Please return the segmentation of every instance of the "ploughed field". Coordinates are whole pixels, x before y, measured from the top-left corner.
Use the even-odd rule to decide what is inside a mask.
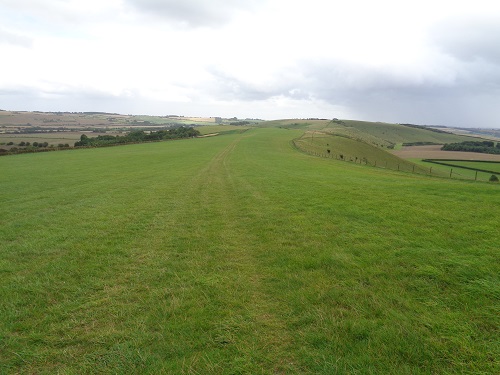
[[[442,151],[441,149],[442,145],[429,145],[425,146],[405,146],[400,150],[391,151],[393,154],[401,158],[408,159],[446,159],[469,160],[477,160],[496,161],[500,162],[500,155],[496,154],[454,151]]]
[[[313,374],[354,373],[406,374],[429,373],[499,373],[500,348],[498,337],[500,288],[499,219],[500,196],[498,184],[477,183],[405,173],[308,155],[297,151],[290,142],[304,133],[299,130],[274,128],[197,139],[115,147],[0,157],[0,202],[3,209],[0,218],[0,372],[8,373],[184,373],[188,374],[281,373]]]

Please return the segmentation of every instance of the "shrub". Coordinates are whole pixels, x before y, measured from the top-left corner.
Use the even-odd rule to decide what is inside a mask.
[[[496,175],[492,175],[489,180],[491,182],[498,182],[499,180],[497,176]]]

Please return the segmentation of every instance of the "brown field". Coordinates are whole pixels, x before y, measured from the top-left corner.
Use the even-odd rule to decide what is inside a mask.
[[[5,149],[9,149],[13,147],[19,147],[19,142],[47,142],[51,145],[57,146],[59,144],[68,144],[72,147],[75,142],[79,140],[82,134],[86,134],[90,137],[94,137],[100,134],[86,131],[66,131],[62,132],[41,133],[27,134],[0,134],[0,148]],[[109,131],[105,134],[114,136],[120,134],[117,132],[113,132]],[[14,145],[6,146],[10,142],[14,142]]]
[[[441,145],[427,145],[425,146],[406,146],[399,150],[392,151],[393,154],[404,159],[445,159],[468,160],[495,161],[500,161],[500,155],[455,151],[440,151]]]
[[[59,127],[70,128],[79,127],[113,126],[125,124],[127,116],[117,115],[93,115],[74,113],[66,113],[62,114],[34,112],[24,112],[0,111],[0,125],[3,130],[17,130],[32,126],[56,128]]]
[[[196,122],[202,122],[211,123],[215,123],[215,118],[211,118],[195,117],[187,117],[183,118],[179,118],[180,120],[184,119],[185,120]]]

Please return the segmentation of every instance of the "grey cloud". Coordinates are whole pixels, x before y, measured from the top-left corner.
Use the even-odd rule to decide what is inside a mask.
[[[497,109],[497,104],[500,97],[500,68],[484,61],[470,62],[460,62],[449,67],[434,66],[426,66],[402,69],[396,69],[388,67],[371,67],[346,63],[334,60],[328,61],[316,61],[304,60],[299,63],[294,71],[276,73],[271,81],[264,83],[250,83],[242,77],[236,77],[213,68],[209,71],[214,76],[214,86],[206,90],[216,99],[239,101],[266,101],[278,96],[302,100],[319,100],[335,106],[341,106],[362,119],[393,122],[410,122],[424,124],[436,124],[454,126],[471,126],[500,127],[500,113]]]
[[[27,48],[31,48],[33,44],[33,40],[31,38],[15,33],[0,28],[0,44],[6,44]]]
[[[252,84],[232,75],[226,73],[216,68],[212,67],[207,69],[214,79],[214,85],[208,88],[208,91],[223,100],[265,100],[278,95],[284,95],[282,93],[293,92],[293,86],[291,86],[285,82],[279,81],[265,85]]]
[[[491,16],[480,18],[457,18],[444,21],[434,27],[431,31],[431,37],[435,44],[444,52],[461,60],[468,61],[472,61],[480,59],[496,64],[500,64],[500,50],[499,46],[500,24],[500,17],[495,17]]]
[[[239,2],[228,0],[184,0],[180,1],[176,0],[124,0],[130,5],[140,11],[194,27],[199,26],[214,26],[228,22],[236,12],[241,11],[250,10],[264,1],[262,0],[247,0],[243,2]]]
[[[285,73],[276,73],[272,80],[262,83],[252,83],[240,78],[224,72],[214,67],[210,67],[206,70],[212,75],[214,82],[213,86],[207,88],[207,91],[223,100],[247,100],[251,101],[264,100],[279,96],[299,100],[311,99],[310,94],[301,80],[290,78],[295,74]]]

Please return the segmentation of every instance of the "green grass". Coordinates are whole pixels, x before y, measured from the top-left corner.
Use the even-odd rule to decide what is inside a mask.
[[[279,127],[289,129],[298,129],[319,131],[350,138],[370,144],[380,148],[392,148],[397,149],[401,148],[403,143],[416,142],[432,142],[438,144],[458,142],[469,140],[478,140],[476,138],[448,133],[443,133],[432,131],[428,129],[404,126],[399,124],[350,120],[339,120],[335,121],[325,120],[280,120],[264,122],[260,126],[267,127]]]
[[[500,172],[495,172],[500,164],[496,162],[474,162],[454,160],[445,160],[437,159],[437,163],[419,159],[408,159],[408,160],[425,168],[432,168],[433,174],[441,173],[441,175],[451,176],[452,178],[473,180],[482,181],[489,181],[490,177],[495,173],[500,173]],[[491,172],[482,171],[481,169],[487,170],[491,170]],[[473,168],[478,168],[478,170],[474,170]]]
[[[25,373],[328,374],[338,373],[422,374],[439,373],[499,373],[500,348],[498,337],[500,285],[498,185],[431,178],[309,156],[291,147],[290,140],[300,136],[300,130],[278,129],[252,129],[242,134],[118,147],[0,157],[0,241],[0,373]]]
[[[343,131],[347,135],[351,134],[360,137],[366,141],[372,138],[378,139],[380,144],[386,146],[386,144],[401,144],[407,142],[425,142],[444,143],[461,142],[467,140],[478,140],[473,138],[465,136],[461,136],[449,133],[440,133],[432,131],[426,129],[410,127],[397,124],[348,120],[343,120],[344,125],[332,124],[335,132]]]
[[[490,171],[496,173],[500,173],[500,162],[477,161],[471,161],[451,160],[438,160],[438,161],[455,166],[460,167],[464,167],[472,169],[480,170],[485,171]]]
[[[305,133],[299,138],[293,141],[297,148],[305,152],[329,158],[353,162],[361,164],[413,173],[430,174],[430,168],[400,158],[380,148],[374,146],[370,144],[343,136],[337,136],[318,132],[310,131]]]

